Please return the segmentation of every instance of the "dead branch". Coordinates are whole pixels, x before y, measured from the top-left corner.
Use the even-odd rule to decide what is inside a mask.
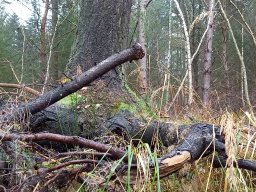
[[[87,159],[81,159],[79,160],[74,160],[63,163],[60,164],[46,170],[44,171],[48,173],[49,173],[60,169],[64,167],[66,167],[70,165],[81,164],[97,164],[101,162],[97,160]]]
[[[161,178],[165,177],[175,172],[183,167],[186,163],[190,163],[195,161],[200,158],[211,154],[215,150],[217,155],[214,162],[214,167],[225,167],[227,158],[225,147],[224,137],[221,133],[220,128],[216,126],[208,124],[195,124],[188,127],[190,131],[189,131],[184,139],[180,143],[180,144],[167,154],[162,157],[158,159],[160,179]],[[256,171],[256,161],[243,159],[240,159],[233,163],[233,166],[252,171]],[[127,169],[127,165],[121,165],[117,170],[117,174],[119,177],[121,182],[126,182]],[[136,164],[131,167],[130,173],[130,177],[131,183],[135,183],[139,175],[138,168]],[[150,172],[153,176],[155,169],[155,164],[152,163]]]
[[[106,152],[112,155],[115,159],[119,159],[123,157],[125,153],[123,150],[113,147],[103,144],[77,136],[65,136],[57,134],[49,133],[26,134],[19,134],[13,133],[11,134],[3,133],[4,132],[0,133],[0,139],[2,142],[5,141],[11,141],[17,139],[29,142],[33,141],[34,142],[46,140],[68,144],[78,145],[78,146],[87,148],[94,149],[100,152]]]
[[[242,159],[238,159],[237,161],[232,163],[233,164],[232,166],[243,169],[250,170],[256,172],[256,162],[254,160]],[[214,159],[213,166],[216,168],[222,168],[227,167],[226,159],[227,160],[225,157],[219,156],[219,157]]]
[[[44,94],[40,96],[31,102],[26,104],[23,104],[10,114],[0,116],[0,123],[5,123],[9,122],[13,120],[21,120],[42,110],[48,107],[63,98],[77,91],[83,87],[89,84],[104,74],[121,64],[130,61],[140,59],[144,56],[144,52],[142,48],[139,44],[135,44],[132,48],[127,49],[119,53],[113,55],[103,61],[80,75],[73,77],[70,82],[60,85],[55,89]]]
[[[0,87],[13,88],[23,89],[24,90],[36,96],[39,96],[40,94],[41,93],[36,90],[29,87],[24,84],[20,84],[6,83],[0,83]]]
[[[96,156],[101,156],[112,157],[112,155],[108,153],[91,152],[79,151],[75,151],[73,152],[65,152],[57,154],[57,157],[73,156],[88,156],[88,155],[93,157]]]
[[[177,147],[164,156],[158,159],[157,162],[152,162],[149,168],[150,174],[154,176],[156,165],[158,163],[160,178],[163,178],[173,173],[182,168],[185,164],[193,162],[202,157],[212,154],[215,149],[217,151],[214,163],[214,167],[225,167],[227,156],[226,154],[224,140],[219,127],[208,124],[192,124],[194,125],[188,126],[190,131],[187,133],[184,139],[180,141]],[[125,152],[119,149],[79,137],[73,136],[65,136],[49,133],[27,134],[10,134],[0,133],[0,139],[3,141],[8,141],[17,139],[22,140],[27,142],[32,141],[37,141],[46,140],[77,145],[84,147],[91,148],[101,152],[105,152],[116,158],[116,159],[121,158],[125,155]],[[98,164],[99,160],[83,159],[76,159],[62,163],[51,168],[43,169],[39,169],[38,175],[34,175],[36,179],[26,181],[27,184],[42,182],[56,183],[61,177],[62,174],[69,175],[74,172],[79,173],[72,167],[69,171],[63,172],[63,168],[75,164],[83,164],[87,165],[85,171],[89,170],[88,166],[93,168],[92,164]],[[237,167],[249,170],[256,171],[256,161],[243,159],[240,159],[233,163],[235,167]],[[130,168],[130,183],[133,184],[138,181],[138,177],[143,177],[140,171],[139,164],[133,163]],[[116,170],[116,174],[121,182],[125,183],[127,179],[127,173],[129,168],[127,164],[120,164]],[[54,174],[47,178],[44,177],[49,173]],[[182,134],[181,128],[179,133]],[[117,121],[115,125],[117,127]]]

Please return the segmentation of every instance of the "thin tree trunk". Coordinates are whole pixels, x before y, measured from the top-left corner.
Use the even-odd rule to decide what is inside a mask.
[[[166,97],[166,101],[170,100],[169,99],[169,93],[170,95],[169,91],[171,78],[170,79],[171,75],[172,69],[171,71],[172,65],[172,50],[171,46],[172,42],[172,0],[170,0],[169,3],[169,14],[168,31],[168,38],[169,36],[168,46],[167,67],[168,71],[167,69],[167,75],[166,73],[167,77],[165,78],[167,78]]]
[[[52,78],[53,80],[57,80],[59,75],[58,73],[59,69],[58,56],[58,42],[57,44],[58,34],[57,24],[58,20],[58,1],[60,0],[52,0],[52,39],[53,37],[52,43],[53,41],[52,50],[51,68],[52,74]]]
[[[226,13],[223,8],[222,4],[220,0],[218,0],[219,5],[222,13],[228,25],[230,33],[236,49],[238,55],[241,63],[241,67],[242,75],[244,90],[245,98],[248,105],[250,107],[252,106],[250,101],[248,87],[247,76],[246,67],[244,61],[243,55],[239,49],[238,45],[236,40],[230,23]]]
[[[213,11],[215,4],[215,0],[209,0],[208,3],[209,14],[208,23],[209,28],[207,32],[206,40],[206,44],[205,57],[204,63],[203,82],[203,102],[205,105],[209,105],[210,99],[211,73],[212,59],[212,50],[213,34],[214,28],[213,30],[214,15]]]
[[[224,74],[225,78],[226,86],[225,88],[227,92],[225,93],[227,94],[226,101],[229,107],[230,103],[230,98],[231,94],[229,76],[229,71],[227,59],[227,48],[228,34],[228,30],[227,32],[228,27],[226,22],[224,19],[221,26],[222,32],[222,60],[224,68]],[[223,5],[226,12],[226,0],[224,0],[223,3]]]
[[[139,3],[139,20],[138,24],[139,34],[138,42],[140,43],[142,47],[145,51],[146,56],[139,60],[139,74],[138,78],[139,82],[138,81],[139,87],[139,91],[141,95],[144,95],[148,90],[148,83],[147,64],[147,59],[146,48],[145,29],[145,22],[146,10],[147,0],[140,0]]]
[[[244,75],[246,74],[245,72],[245,68],[244,70],[243,66],[241,66],[241,94],[242,102],[243,106],[245,106],[244,95],[245,94],[244,91],[245,93],[244,86],[245,80]],[[242,40],[241,45],[242,43],[241,51],[241,55],[243,59],[244,53],[244,31],[242,26],[241,32]]]
[[[198,94],[199,90],[199,68],[198,66],[199,54],[196,54],[192,62],[192,69],[193,87],[194,89]],[[202,35],[200,31],[200,27],[197,25],[201,25],[199,23],[195,25],[194,25],[193,29],[191,33],[191,50],[193,54],[195,53],[199,44],[201,36]],[[196,11],[195,0],[193,0],[193,17],[195,20],[195,17],[201,13],[202,9],[202,7],[200,3],[197,13]]]
[[[185,73],[188,73],[188,82],[189,92],[188,101],[188,105],[191,105],[193,102],[193,88],[192,71],[192,61],[190,45],[190,41],[187,27],[183,13],[181,10],[180,6],[177,0],[174,0],[175,3],[182,21],[182,25],[184,32],[185,38],[185,42],[186,60],[187,72]],[[180,88],[182,86],[181,84]],[[184,68],[186,68],[185,66]]]
[[[46,73],[47,63],[47,56],[46,49],[47,45],[46,44],[46,24],[47,18],[49,7],[49,0],[46,0],[45,3],[45,7],[43,16],[41,21],[40,34],[40,59],[41,69],[42,77],[41,75],[42,80],[43,80]]]

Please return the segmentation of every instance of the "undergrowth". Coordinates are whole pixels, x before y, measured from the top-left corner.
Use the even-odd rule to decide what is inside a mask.
[[[73,183],[65,190],[70,191],[107,191],[110,189],[117,191],[138,191],[142,192],[159,191],[171,191],[175,192],[184,191],[200,192],[207,191],[222,191],[226,192],[231,191],[256,191],[256,186],[255,173],[237,168],[231,162],[241,159],[251,159],[255,160],[256,155],[255,151],[256,147],[255,135],[256,127],[256,117],[252,111],[239,111],[239,113],[223,109],[221,112],[208,108],[203,108],[201,103],[194,103],[191,108],[173,106],[177,112],[168,114],[168,118],[161,116],[164,106],[157,110],[152,107],[155,103],[148,103],[134,92],[128,88],[130,94],[132,94],[136,101],[136,105],[131,105],[120,102],[114,106],[114,110],[128,110],[149,121],[153,119],[161,119],[167,121],[174,121],[184,125],[193,123],[204,122],[220,126],[225,137],[225,147],[228,157],[227,162],[227,166],[217,169],[213,167],[213,158],[218,155],[216,151],[210,156],[204,157],[186,166],[182,169],[163,179],[159,176],[158,158],[170,150],[159,144],[154,148],[150,148],[148,144],[140,142],[138,146],[134,146],[131,142],[127,147],[128,164],[127,167],[127,175],[122,178],[116,178],[113,183],[112,178],[114,177],[119,165],[123,164],[123,158],[114,162],[110,161],[106,161],[103,165],[97,164],[91,172],[80,174],[85,179],[82,185],[78,183]],[[23,149],[27,146],[21,141],[14,147],[18,149],[20,161],[15,164],[17,170],[24,173],[24,177],[30,176],[27,171],[33,166],[31,150]],[[61,101],[61,103],[76,108],[85,98],[76,94],[73,94]],[[37,166],[44,168],[49,168],[55,166],[60,159],[38,163]],[[9,157],[1,157],[10,162],[14,160]],[[99,104],[91,104],[93,109],[97,109]],[[137,167],[135,170],[133,159],[136,159]],[[108,143],[114,146],[118,143],[114,141]],[[154,170],[149,166],[153,164]],[[99,162],[106,156],[103,155]],[[116,187],[116,181],[120,187]],[[153,98],[150,102],[155,102]],[[108,140],[111,137],[107,136]],[[158,143],[158,141],[153,142]]]
[[[216,109],[208,107],[204,107],[199,98],[191,107],[185,107],[183,108],[177,105],[172,106],[172,109],[174,109],[175,113],[166,111],[166,106],[162,106],[163,103],[168,106],[168,102],[159,100],[164,99],[166,97],[159,98],[155,92],[153,97],[151,97],[150,104],[140,104],[141,108],[146,107],[144,111],[156,111],[155,114],[158,114],[158,119],[163,119],[169,121],[175,121],[181,124],[189,124],[203,122],[215,125],[216,126],[220,126],[222,131],[225,136],[225,147],[228,157],[226,166],[221,168],[213,168],[213,159],[218,154],[214,151],[212,155],[202,158],[188,166],[169,176],[156,182],[148,182],[139,176],[135,186],[131,189],[129,188],[125,190],[130,191],[192,191],[196,192],[205,191],[256,191],[256,184],[255,173],[237,168],[230,162],[234,162],[238,159],[248,159],[255,160],[256,156],[255,150],[256,146],[255,134],[256,128],[256,118],[252,110],[248,111],[241,110],[237,112],[223,108]],[[150,156],[150,152],[148,153],[138,148],[135,148],[136,154],[140,156],[141,154]],[[120,105],[120,107],[129,108],[133,111],[136,111],[133,107]],[[160,151],[165,154],[166,150],[160,145]],[[131,177],[127,176],[128,184]],[[147,175],[145,169],[141,172]],[[149,158],[144,156],[144,159],[151,159]],[[164,118],[162,118],[161,114],[164,114]],[[150,110],[147,108],[151,106]]]

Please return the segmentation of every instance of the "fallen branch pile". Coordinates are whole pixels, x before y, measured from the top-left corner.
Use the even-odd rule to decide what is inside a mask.
[[[114,55],[105,60],[90,70],[76,77],[73,77],[70,82],[61,85],[57,88],[49,92],[26,104],[21,105],[12,111],[1,108],[0,122],[2,130],[0,133],[0,139],[2,143],[2,152],[8,155],[13,161],[7,165],[5,161],[1,159],[0,166],[0,170],[5,175],[11,174],[16,180],[8,180],[6,176],[2,176],[2,185],[3,188],[7,188],[12,191],[32,190],[47,191],[50,186],[59,187],[65,186],[75,180],[83,185],[88,182],[84,173],[89,173],[99,167],[109,174],[101,181],[102,186],[112,180],[117,180],[121,183],[125,183],[129,177],[129,184],[135,183],[139,174],[137,156],[129,154],[128,149],[123,149],[77,136],[70,136],[44,132],[32,134],[33,133],[21,133],[17,131],[5,129],[8,125],[30,120],[33,115],[43,110],[68,95],[75,92],[115,67],[125,62],[142,58],[144,54],[139,44],[120,53]],[[168,153],[149,163],[150,175],[153,176],[156,169],[159,170],[159,178],[165,177],[173,173],[182,168],[185,164],[194,162],[200,158],[215,153],[214,167],[221,167],[232,166],[254,171],[256,171],[256,161],[251,160],[241,159],[227,163],[228,157],[225,145],[225,136],[221,131],[220,127],[208,124],[199,123],[187,126],[181,126],[175,127],[171,124],[154,121],[143,127],[144,122],[128,113],[123,112],[107,120],[103,127],[106,129],[123,137],[134,145],[138,145],[142,141],[153,147],[153,138],[157,137],[165,146],[175,145],[176,147]],[[34,163],[29,173],[24,174],[24,178],[18,175],[18,165],[22,158],[18,154],[21,149],[17,149],[12,143],[18,143],[28,149],[32,153]],[[75,151],[56,154],[34,143],[41,141],[51,141],[80,147],[84,149],[93,149],[93,151]],[[117,160],[118,165],[113,165],[113,160]],[[17,183],[17,178],[21,179]],[[28,87],[24,86],[28,91]],[[48,166],[44,165],[48,162]]]

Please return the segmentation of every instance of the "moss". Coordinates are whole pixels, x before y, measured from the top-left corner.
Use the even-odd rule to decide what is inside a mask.
[[[114,106],[114,111],[115,113],[120,111],[127,110],[133,113],[137,114],[138,112],[136,108],[136,107],[133,106],[126,103],[120,102],[118,103]]]
[[[76,93],[72,93],[74,94],[71,94],[60,100],[58,103],[63,105],[66,106],[71,107],[78,106],[76,105],[85,99],[85,97]]]
[[[157,115],[147,106],[146,106],[141,102],[137,102],[137,104],[135,105],[128,104],[123,102],[117,102],[113,109],[114,113],[118,113],[116,112],[127,110],[134,114],[136,116],[138,116],[144,118],[157,118]]]
[[[135,105],[131,105],[124,103],[120,103],[118,109],[121,110],[125,109],[130,111],[131,112],[144,118],[151,118],[158,119],[158,116],[153,112],[151,108],[143,98],[139,96],[126,84],[125,83],[125,88],[130,95],[135,99]]]

